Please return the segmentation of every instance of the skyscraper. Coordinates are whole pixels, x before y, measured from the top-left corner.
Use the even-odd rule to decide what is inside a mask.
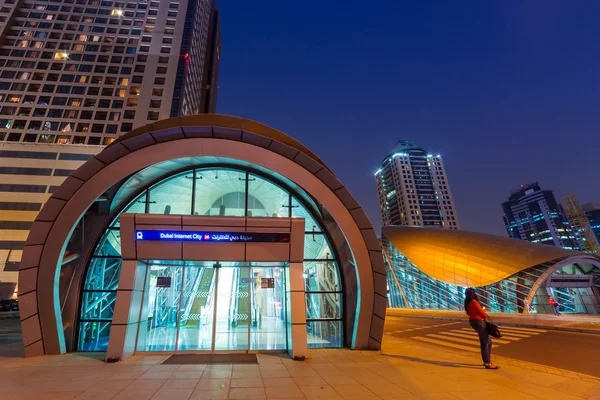
[[[577,241],[579,249],[586,252],[594,254],[600,254],[600,245],[592,228],[589,220],[584,210],[575,196],[568,196],[563,197],[561,207],[570,225],[572,231]]]
[[[0,10],[0,232],[0,282],[15,282],[22,249],[31,223],[46,200],[70,173],[120,135],[151,122],[179,115],[188,115],[215,111],[220,52],[220,34],[219,13],[213,0],[129,1],[97,0],[56,0],[48,1],[5,1]]]
[[[588,220],[591,228],[595,235],[598,241],[600,242],[600,203],[587,203],[582,205],[582,208],[585,213]]]
[[[440,155],[429,154],[422,148],[416,146],[413,142],[400,140],[391,149],[383,160],[381,167],[375,174],[383,225],[411,225],[437,227],[451,229],[459,229],[459,222],[443,161]]]
[[[509,236],[516,239],[527,240],[533,242],[551,245],[568,249],[579,250],[578,244],[569,223],[565,217],[552,191],[541,189],[537,181],[526,185],[521,185],[518,190],[512,192],[508,200],[502,204],[504,214],[503,219]]]

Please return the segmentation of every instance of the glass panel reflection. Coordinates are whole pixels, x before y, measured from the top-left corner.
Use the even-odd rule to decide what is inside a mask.
[[[248,328],[250,320],[249,313],[250,308],[249,289],[249,277],[250,269],[237,267],[219,268],[218,275],[218,287],[216,293],[216,306],[217,308],[215,326],[215,350],[248,350]]]
[[[312,216],[308,210],[294,197],[292,199],[292,217],[297,218],[305,218],[305,232],[321,232],[322,230],[320,226]]]
[[[341,291],[341,286],[339,280],[337,263],[330,261],[304,261],[304,269],[305,289],[307,292],[316,291],[329,291],[334,292]]]
[[[178,265],[169,265],[151,264],[148,268],[146,280],[146,288],[143,307],[146,311],[142,318],[147,324],[140,324],[137,351],[174,351],[176,340],[183,267]],[[141,331],[145,326],[146,332]]]
[[[78,342],[78,349],[81,351],[106,351],[108,346],[108,341],[110,332],[111,322],[109,321],[86,321],[80,323],[80,326]]]
[[[109,258],[93,257],[90,262],[87,278],[84,286],[84,290],[94,290],[98,291],[117,290],[122,262],[122,258]]]
[[[246,173],[242,171],[238,171],[229,169],[202,169],[196,171],[196,182],[194,212],[195,215],[232,216],[245,216],[245,209]]]
[[[318,348],[339,347],[343,346],[342,339],[342,321],[307,321],[307,339],[309,348]]]
[[[154,214],[191,214],[192,182],[193,173],[191,171],[171,178],[151,188],[149,192],[149,213]]]
[[[278,186],[257,175],[249,174],[248,191],[248,215],[256,217],[289,217],[289,193]]]
[[[304,250],[304,259],[307,260],[324,259],[328,259],[332,260],[334,256],[333,252],[330,247],[326,237],[324,234],[316,234],[306,233],[304,241],[305,245]]]
[[[212,350],[212,334],[214,303],[215,269],[212,267],[213,263],[195,263],[192,265],[186,265],[185,270],[185,280],[182,299],[180,328],[178,350]]]
[[[121,257],[121,246],[120,229],[108,229],[104,234],[94,252],[94,255],[106,256]]]
[[[285,279],[284,269],[279,267],[252,267],[251,284],[252,288],[251,315],[251,350],[283,350],[287,348],[286,328]]]
[[[123,209],[122,213],[145,213],[146,207],[146,190],[144,192]],[[119,216],[117,216],[110,225],[110,227],[119,228],[120,226]]]
[[[340,305],[340,293],[306,293],[306,308],[307,312],[306,319],[337,319],[341,318]]]
[[[116,298],[116,291],[111,292],[83,292],[82,297],[81,320],[111,320],[114,310],[114,306]]]

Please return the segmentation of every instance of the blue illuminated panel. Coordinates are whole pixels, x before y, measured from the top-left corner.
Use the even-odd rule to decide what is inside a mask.
[[[136,230],[135,235],[137,241],[181,241],[204,242],[252,242],[275,243],[290,243],[290,233],[242,232],[210,232],[188,231],[174,231],[152,230]]]

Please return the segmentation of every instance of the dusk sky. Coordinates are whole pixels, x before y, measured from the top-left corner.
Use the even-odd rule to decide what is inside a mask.
[[[387,151],[400,139],[406,139],[443,156],[463,229],[504,235],[501,204],[519,184],[537,180],[544,189],[553,189],[557,198],[575,194],[581,202],[599,201],[600,115],[600,1],[474,1],[463,3],[452,1],[329,1],[313,2],[220,0],[222,43],[218,112],[254,119],[278,129],[302,142],[323,159],[361,204],[379,232],[381,224],[374,175]]]

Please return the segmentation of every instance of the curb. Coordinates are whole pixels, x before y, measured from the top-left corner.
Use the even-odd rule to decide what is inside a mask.
[[[531,324],[521,324],[506,322],[508,323],[495,321],[499,327],[505,326],[510,327],[520,327],[536,329],[552,330],[559,331],[580,333],[595,334],[600,334],[600,330],[596,329],[573,328],[556,326],[550,326]],[[467,322],[467,319],[448,317],[425,316],[415,315],[407,315],[394,313],[390,313],[385,316],[396,317],[413,318],[426,319],[441,320],[457,322]]]

